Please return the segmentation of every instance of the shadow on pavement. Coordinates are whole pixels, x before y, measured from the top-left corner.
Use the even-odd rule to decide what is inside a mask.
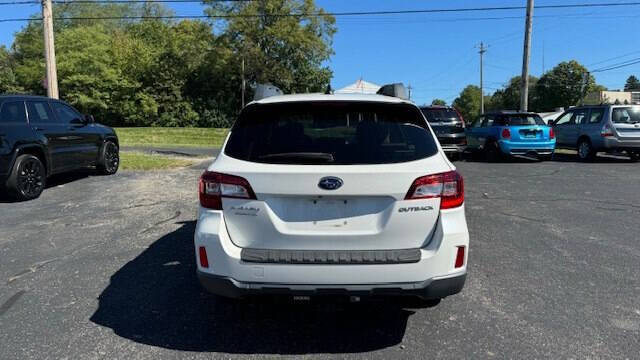
[[[94,174],[94,172],[90,170],[80,170],[78,171],[55,175],[48,178],[46,182],[45,192],[50,188],[74,182],[88,177]],[[5,189],[0,189],[0,203],[9,203],[20,202],[15,200],[8,196]]]
[[[272,354],[349,353],[375,350],[399,344],[403,340],[408,318],[414,312],[404,309],[400,304],[378,303],[341,304],[280,304],[267,302],[243,304],[234,303],[205,293],[196,279],[193,240],[195,222],[186,222],[177,230],[160,238],[141,254],[118,270],[111,278],[110,284],[99,297],[99,307],[90,319],[94,323],[110,328],[118,335],[136,342],[175,350],[209,352],[223,352],[241,354],[265,353]]]
[[[629,158],[623,155],[619,155],[600,154],[588,163],[630,163],[631,161]],[[579,159],[577,154],[556,153],[553,157],[553,161],[558,162],[573,162],[580,163],[585,162]]]

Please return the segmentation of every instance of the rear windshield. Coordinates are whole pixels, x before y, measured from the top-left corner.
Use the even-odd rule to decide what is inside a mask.
[[[354,102],[297,102],[291,103],[253,105],[245,109],[232,129],[230,138],[225,149],[225,154],[238,159],[262,163],[295,164],[333,164],[338,165],[361,164],[378,164],[407,162],[429,157],[437,153],[437,145],[418,109],[407,104],[389,104]]]
[[[534,115],[502,115],[498,117],[498,124],[505,126],[525,126],[542,125],[546,125],[540,116]]]
[[[429,122],[434,122],[447,121],[456,120],[460,121],[459,116],[455,110],[451,109],[437,109],[423,108],[421,110]]]
[[[625,124],[623,123],[631,124],[640,123],[640,106],[636,106],[634,107],[628,107],[614,108],[612,114],[612,120],[614,123]]]

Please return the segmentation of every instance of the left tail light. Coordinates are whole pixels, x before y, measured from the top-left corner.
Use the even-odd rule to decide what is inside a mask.
[[[248,181],[242,177],[214,172],[207,171],[200,176],[199,187],[199,197],[201,206],[211,209],[218,210],[222,210],[222,198],[256,199],[256,196]]]
[[[462,205],[464,201],[464,186],[462,177],[456,170],[443,173],[420,177],[413,182],[404,200],[435,198],[441,198],[441,202],[440,209],[448,209],[458,207]]]
[[[555,137],[555,133],[552,127],[551,129],[550,127],[549,132],[549,137],[550,139],[554,139]]]

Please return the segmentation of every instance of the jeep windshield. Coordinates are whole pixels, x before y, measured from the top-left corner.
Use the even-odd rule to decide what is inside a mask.
[[[263,163],[308,165],[313,164],[343,165],[360,164],[381,164],[405,162],[422,159],[435,155],[438,151],[436,143],[418,109],[410,105],[367,102],[291,102],[275,104],[255,104],[246,108],[231,130],[231,135],[225,150],[225,154],[234,158],[247,161]]]

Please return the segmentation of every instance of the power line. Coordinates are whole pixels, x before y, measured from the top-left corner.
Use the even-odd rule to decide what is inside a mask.
[[[621,68],[633,65],[638,64],[640,63],[640,58],[634,58],[636,59],[631,59],[621,63],[615,64],[609,66],[594,70],[591,71],[592,73],[603,72],[607,71]]]

